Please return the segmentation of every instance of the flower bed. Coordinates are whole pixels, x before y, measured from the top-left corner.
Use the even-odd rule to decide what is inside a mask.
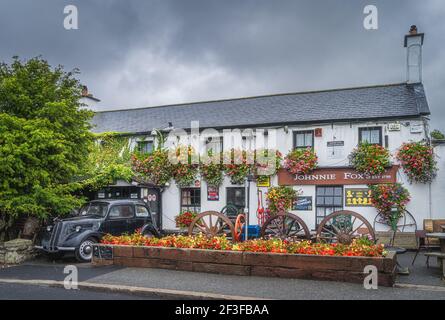
[[[276,253],[301,254],[331,256],[351,256],[374,257],[383,257],[387,254],[384,250],[383,245],[376,245],[370,244],[368,239],[357,239],[351,245],[337,244],[315,243],[307,241],[296,242],[278,239],[259,239],[236,243],[230,242],[225,236],[219,237],[208,238],[203,235],[191,236],[169,236],[162,238],[147,238],[138,232],[132,235],[114,236],[108,235],[104,236],[101,242],[104,244],[134,246],[143,246],[160,247],[179,248],[202,249],[234,251],[253,252]]]
[[[105,237],[102,244],[95,244],[93,250],[93,264],[98,266],[114,264],[118,266],[152,268],[251,276],[295,278],[363,283],[365,278],[364,267],[372,265],[377,268],[379,286],[392,286],[395,280],[396,270],[396,255],[392,252],[385,253],[382,246],[370,246],[365,243],[355,243],[349,246],[318,244],[313,244],[307,241],[295,243],[274,239],[266,240],[255,240],[233,244],[223,237],[218,237],[209,239],[202,236],[195,237],[171,236],[160,239],[147,239],[138,234],[137,235],[118,237]]]

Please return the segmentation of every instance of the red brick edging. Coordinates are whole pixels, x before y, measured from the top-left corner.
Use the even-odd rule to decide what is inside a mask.
[[[155,247],[129,246],[119,246],[98,244],[94,246],[93,265],[114,265],[130,267],[153,268],[238,275],[309,279],[362,283],[365,277],[364,268],[369,265],[374,265],[378,271],[378,283],[382,286],[393,286],[396,278],[396,255],[390,252],[386,258],[326,256],[290,254],[262,253],[190,249]]]

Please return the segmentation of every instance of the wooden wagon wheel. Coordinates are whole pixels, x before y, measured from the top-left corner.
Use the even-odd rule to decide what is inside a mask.
[[[407,210],[403,210],[402,214],[396,223],[392,226],[388,218],[384,215],[380,213],[375,217],[373,225],[374,231],[390,232],[394,231],[398,232],[410,232],[414,233],[417,229],[417,223],[415,219],[411,213]],[[396,229],[395,231],[393,227]]]
[[[234,239],[234,228],[233,224],[224,214],[214,211],[207,211],[200,214],[194,219],[190,225],[189,230],[189,235],[195,235],[201,233],[208,237],[212,237],[226,235],[230,239]]]
[[[370,223],[361,215],[355,212],[346,210],[342,210],[333,213],[325,217],[321,222],[317,230],[317,241],[320,241],[330,243],[337,243],[348,244],[352,243],[353,239],[363,237],[361,236],[366,236],[375,242],[375,233]]]
[[[285,213],[280,213],[272,216],[267,219],[263,225],[261,231],[261,237],[271,237],[283,239],[310,239],[310,234],[309,230],[307,226],[301,218],[293,214],[287,212]]]
[[[237,241],[241,241],[241,238],[243,230],[245,226],[246,221],[245,216],[244,214],[239,214],[236,219],[235,228],[234,230],[235,234],[235,238],[233,238]]]

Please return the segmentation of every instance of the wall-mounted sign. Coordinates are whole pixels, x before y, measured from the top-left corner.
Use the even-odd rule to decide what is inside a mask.
[[[343,141],[328,141],[327,143],[327,147],[337,147],[344,146],[345,144],[345,142]]]
[[[401,131],[401,124],[399,123],[391,123],[389,124],[388,125],[388,130],[391,131]]]
[[[371,191],[367,188],[360,188],[350,189],[346,188],[345,191],[345,198],[346,196],[345,206],[355,207],[360,206],[372,206],[371,199]]]
[[[270,176],[259,176],[257,179],[257,187],[270,187]]]
[[[219,187],[214,187],[208,186],[207,189],[207,200],[210,201],[219,201]]]
[[[130,196],[131,199],[137,199],[138,198],[138,194],[136,193],[131,193]]]
[[[423,131],[423,124],[421,123],[411,123],[410,126],[410,132],[413,133],[422,133]]]
[[[327,158],[330,159],[334,160],[337,159],[343,159],[344,157],[344,147],[345,143],[346,142],[338,140],[340,141],[328,141],[327,144]]]
[[[279,185],[345,185],[370,184],[393,183],[397,181],[398,166],[393,166],[386,170],[383,174],[375,175],[369,175],[358,172],[351,168],[323,168],[315,169],[312,173],[305,175],[293,175],[284,169],[279,170],[278,175],[278,181]]]
[[[304,196],[306,197],[297,197],[293,204],[293,210],[310,211],[312,210],[312,197],[308,196]]]

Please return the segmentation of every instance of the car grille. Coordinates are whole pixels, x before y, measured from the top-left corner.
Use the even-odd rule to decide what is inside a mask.
[[[49,248],[48,246],[49,251],[56,251],[58,242],[62,229],[62,223],[60,222],[56,222],[53,228],[49,242]]]

